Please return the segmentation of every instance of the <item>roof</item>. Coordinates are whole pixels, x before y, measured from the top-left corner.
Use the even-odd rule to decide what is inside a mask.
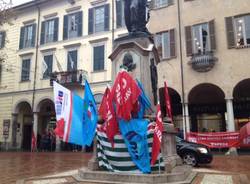
[[[32,7],[33,6],[39,5],[50,1],[52,0],[33,0],[28,2],[27,2],[13,7],[14,10],[20,10]]]

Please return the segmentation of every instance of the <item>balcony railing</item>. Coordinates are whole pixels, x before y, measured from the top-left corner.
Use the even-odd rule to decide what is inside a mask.
[[[53,85],[53,81],[57,81],[59,83],[63,85],[82,85],[85,78],[86,80],[87,78],[88,72],[84,70],[77,70],[73,71],[69,71],[59,72],[54,72],[52,73],[50,78],[51,84],[50,83],[51,87]]]
[[[215,63],[217,60],[216,56],[215,58],[212,51],[208,52],[203,52],[195,54],[193,54],[191,60],[190,59],[189,63],[195,71],[201,72],[205,72],[209,71],[214,67]]]

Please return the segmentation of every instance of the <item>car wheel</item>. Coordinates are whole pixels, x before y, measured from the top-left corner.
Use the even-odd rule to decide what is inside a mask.
[[[197,158],[195,154],[193,153],[187,153],[183,156],[183,160],[184,164],[185,164],[193,166],[197,166]]]

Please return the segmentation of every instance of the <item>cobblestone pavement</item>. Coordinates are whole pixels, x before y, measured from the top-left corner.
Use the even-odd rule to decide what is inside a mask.
[[[194,172],[195,171],[199,172],[196,178],[193,183],[194,184],[210,184],[208,183],[219,184],[223,183],[227,184],[231,183],[238,184],[249,183],[250,179],[250,155],[238,156],[225,156],[222,155],[218,156],[214,156],[214,158],[213,162],[209,165],[201,166],[203,167],[194,168]],[[210,181],[212,180],[213,182]]]
[[[74,183],[78,183],[70,176],[77,173],[77,169],[83,167],[87,166],[87,163],[91,156],[91,154],[81,153],[72,153],[67,153],[0,153],[0,184],[5,184],[14,183],[18,180],[27,178],[42,177],[44,176],[55,177],[50,179],[35,179],[31,180],[31,179],[26,180],[25,184],[45,184]],[[215,156],[212,164],[195,168],[193,169],[199,173],[196,178],[193,182],[193,184],[210,184],[212,180],[214,184],[219,184],[223,183],[228,184],[232,183],[235,184],[242,184],[241,176],[243,174],[249,178],[242,178],[250,180],[250,155],[245,156]]]
[[[18,152],[14,153],[4,152],[0,152],[0,184],[7,184],[16,183],[17,180],[33,177],[51,175],[58,173],[63,172],[70,170],[74,170],[86,166],[88,161],[92,154],[80,153],[74,153],[70,152],[64,153],[22,153]]]

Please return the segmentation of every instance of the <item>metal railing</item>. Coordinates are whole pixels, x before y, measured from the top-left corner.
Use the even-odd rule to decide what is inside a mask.
[[[206,72],[210,70],[214,67],[215,63],[217,60],[217,59],[214,55],[212,51],[205,51],[207,52],[196,53],[198,54],[193,54],[189,63],[192,67],[195,70],[199,72]]]
[[[66,85],[72,85],[76,84],[81,85],[83,84],[84,79],[87,79],[88,72],[84,70],[75,70],[73,71],[68,71],[58,72],[54,72],[52,73],[50,79],[51,83],[51,87],[53,85],[53,81],[57,81],[59,84]]]

